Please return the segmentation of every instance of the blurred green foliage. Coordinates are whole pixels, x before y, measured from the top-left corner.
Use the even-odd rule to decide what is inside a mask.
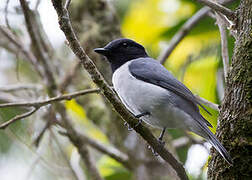
[[[121,22],[121,27],[123,35],[128,38],[132,38],[146,47],[148,52],[152,57],[156,58],[175,34],[188,19],[198,10],[202,7],[197,1],[187,0],[116,0],[115,3]],[[214,20],[209,17],[205,17],[202,21],[200,21],[180,43],[172,53],[170,57],[166,60],[165,66],[194,93],[204,98],[216,103],[220,102],[217,95],[216,86],[217,88],[216,74],[219,68],[222,68],[222,64],[220,52],[220,39],[218,29]],[[74,100],[65,102],[68,115],[81,127],[84,133],[104,144],[109,145],[108,137],[94,123],[89,120],[83,107]],[[119,163],[107,156],[101,155],[97,165],[103,177],[107,180],[124,180],[133,179],[132,174]],[[27,121],[19,121],[10,127],[13,132],[25,139],[31,140],[27,131]],[[4,122],[18,114],[24,112],[24,110],[13,108],[0,109],[0,122]],[[0,130],[0,153],[7,153],[12,143],[12,142],[4,132]],[[212,130],[214,132],[216,128],[218,112],[212,109],[207,108],[214,116],[210,116],[203,111],[200,112],[209,120],[214,127]],[[185,163],[190,145],[177,149],[177,154],[180,160]],[[36,73],[27,68],[27,62],[21,60],[19,66],[22,75],[29,76]],[[184,136],[184,132],[177,130],[168,130],[169,135],[174,139]],[[232,55],[232,51],[234,44],[234,40],[228,35],[229,49],[229,54]],[[66,145],[67,153],[71,156],[73,145]],[[240,1],[236,1],[230,8],[236,7]],[[190,179],[202,179],[201,175],[197,178],[191,176]],[[36,81],[36,77],[33,77],[29,80]]]
[[[220,38],[218,28],[215,22],[215,20],[209,17],[206,17],[198,23],[180,43],[175,49],[166,61],[165,66],[194,93],[208,100],[217,103],[221,102],[218,98],[216,89],[217,85],[217,70],[222,67],[220,48]],[[150,55],[154,57],[157,57],[163,48],[163,44],[168,42],[191,16],[203,6],[196,1],[186,0],[139,0],[137,1],[131,1],[128,10],[123,18],[122,29],[124,36],[131,38],[143,44],[147,49]],[[202,110],[200,111],[213,126],[212,132],[215,132],[217,123],[218,112],[210,108],[206,108],[214,115],[210,116]],[[186,162],[188,146],[178,149],[177,152],[179,158],[182,162]],[[174,138],[178,138],[185,135],[178,130],[169,130],[169,134]],[[231,57],[234,44],[234,40],[228,35],[229,47],[228,46],[230,57]],[[237,6],[239,2],[237,2],[231,6],[232,9]],[[188,62],[190,58],[191,62],[189,64]]]
[[[25,111],[21,109],[17,108],[1,108],[0,111],[0,123],[2,123],[12,118],[21,113],[24,113]],[[0,153],[7,153],[12,144],[12,140],[7,136],[5,132],[1,130],[0,133]],[[19,121],[15,123],[14,123],[8,127],[9,129],[10,127],[11,131],[15,132],[15,134],[21,137],[24,137],[26,133],[26,127],[27,123],[24,121]],[[2,102],[0,102],[0,103],[4,103]]]
[[[98,167],[102,176],[105,177],[106,180],[118,180],[116,179],[125,180],[130,180],[132,178],[132,174],[128,171],[119,163],[113,159],[109,157],[104,155],[105,156],[102,156],[98,163]]]

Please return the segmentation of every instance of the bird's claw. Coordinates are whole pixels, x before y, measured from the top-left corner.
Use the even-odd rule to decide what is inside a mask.
[[[154,155],[155,156],[159,156],[159,154],[149,145],[146,147],[151,150]],[[165,145],[165,141],[162,141],[162,139],[158,138],[158,141],[162,147]]]
[[[142,122],[142,120],[140,118],[138,122],[135,126],[135,127],[139,126]]]
[[[152,114],[149,112],[145,112],[137,115],[135,115],[136,118],[140,118],[144,116],[150,116]]]
[[[165,141],[162,141],[162,139],[158,139],[158,141],[163,147],[165,145]]]
[[[134,129],[126,122],[125,121],[124,126],[126,126],[128,129],[128,131],[132,131]]]
[[[133,129],[126,121],[124,124],[128,129],[130,131],[134,130]],[[135,128],[141,124],[142,122],[142,120],[140,118],[138,122],[134,127]]]
[[[149,145],[147,145],[147,148],[151,150],[154,156],[159,156],[159,154]]]

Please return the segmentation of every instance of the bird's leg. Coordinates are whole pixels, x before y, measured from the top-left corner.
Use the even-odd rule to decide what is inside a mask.
[[[136,127],[142,123],[142,120],[138,118],[144,117],[142,116],[150,115],[150,112],[143,112],[145,113],[141,113],[137,115],[133,115],[140,120],[138,122],[134,127]],[[134,128],[130,127],[130,125],[126,122],[125,121],[124,125],[127,126],[129,131],[132,131],[133,129]]]
[[[164,127],[158,139],[158,142],[163,146],[166,144],[164,143],[166,142],[162,141],[164,134],[166,130],[166,127]],[[152,153],[156,156],[160,155],[149,145],[148,144],[148,149],[151,149]]]
[[[128,131],[132,131],[134,129],[126,122],[125,121],[124,126],[126,126],[128,129]]]
[[[166,143],[163,141],[162,140],[166,130],[166,127],[164,127],[158,139],[159,143],[161,143],[163,145]]]

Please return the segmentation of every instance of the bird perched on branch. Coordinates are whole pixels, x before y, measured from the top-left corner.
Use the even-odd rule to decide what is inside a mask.
[[[174,77],[168,70],[157,61],[148,56],[143,46],[129,39],[117,39],[107,44],[104,48],[96,48],[94,51],[106,57],[110,64],[113,72],[112,80],[114,88],[122,102],[130,112],[134,114],[136,117],[150,125],[155,127],[162,128],[162,132],[158,140],[161,142],[165,132],[166,128],[177,128],[191,131],[199,135],[208,140],[230,165],[232,163],[232,159],[227,151],[212,132],[207,128],[212,126],[200,113],[198,106],[201,106],[204,110],[210,114],[204,106],[200,104],[196,98],[188,88]]]

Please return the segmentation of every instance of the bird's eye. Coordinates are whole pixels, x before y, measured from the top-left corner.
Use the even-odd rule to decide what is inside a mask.
[[[128,44],[126,43],[121,44],[124,46],[122,47],[128,47]]]

